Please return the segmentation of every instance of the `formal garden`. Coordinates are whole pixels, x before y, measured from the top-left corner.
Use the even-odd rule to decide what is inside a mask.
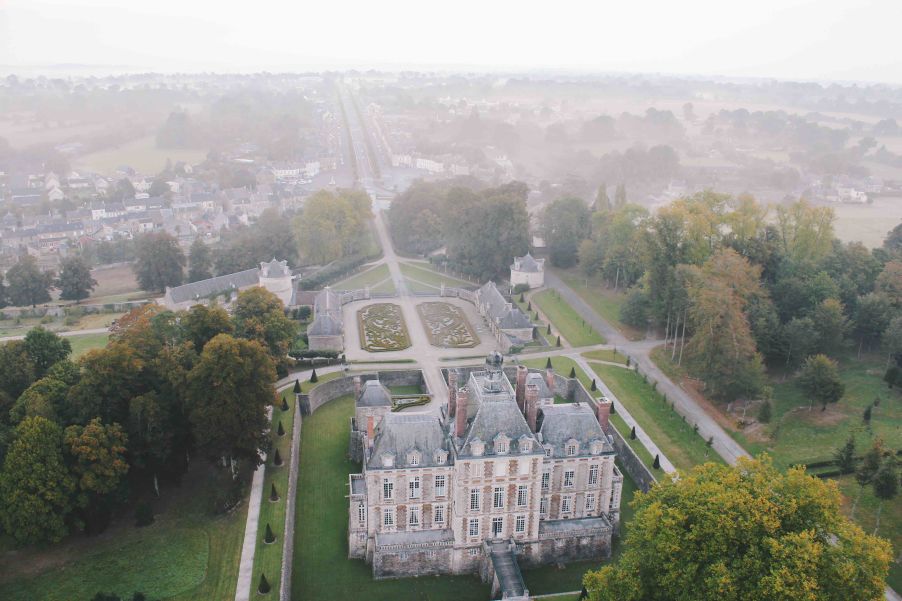
[[[391,303],[377,303],[362,308],[357,313],[361,347],[365,350],[372,352],[383,352],[403,350],[411,345],[410,337],[399,306]]]
[[[430,342],[434,346],[446,348],[471,348],[476,346],[479,341],[478,337],[462,309],[449,303],[441,302],[428,302],[417,305],[417,310]]]

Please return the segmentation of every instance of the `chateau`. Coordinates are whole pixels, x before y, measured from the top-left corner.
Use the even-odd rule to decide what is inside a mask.
[[[263,287],[277,296],[286,307],[295,305],[295,289],[292,279],[292,272],[286,261],[273,258],[270,262],[261,262],[259,268],[254,268],[231,274],[219,276],[174,287],[166,287],[164,298],[157,301],[171,311],[185,310],[196,304],[209,304],[216,301],[225,304],[233,302],[240,291],[257,286]]]
[[[357,405],[351,436],[359,438],[364,472],[350,475],[349,516],[349,555],[370,562],[375,578],[445,574],[478,573],[509,599],[527,598],[518,567],[609,556],[612,535],[618,526],[622,476],[614,465],[615,451],[603,429],[607,423],[611,403],[601,400],[595,410],[587,403],[554,404],[555,376],[550,370],[543,374],[517,366],[513,385],[503,369],[501,354],[492,353],[482,369],[448,371],[449,399],[439,414],[391,412],[390,391],[376,379],[357,385]]]

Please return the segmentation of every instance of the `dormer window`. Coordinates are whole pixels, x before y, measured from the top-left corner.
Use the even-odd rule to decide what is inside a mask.
[[[578,442],[572,439],[566,443],[565,452],[566,456],[570,457],[578,455]]]
[[[533,441],[529,438],[524,436],[519,439],[519,448],[521,453],[527,453],[531,452],[532,448],[532,443]]]
[[[546,458],[547,457],[551,457],[553,449],[551,445],[544,445],[544,450]]]
[[[485,450],[485,446],[483,442],[478,439],[474,439],[470,444],[471,454],[475,456],[482,456]]]
[[[409,452],[407,458],[407,462],[409,466],[417,466],[420,464],[421,456],[418,451],[414,450],[414,451]]]
[[[434,460],[437,465],[443,465],[447,462],[448,453],[443,450],[437,450],[434,454]]]
[[[509,439],[501,433],[495,438],[494,443],[494,449],[496,454],[501,455],[507,454],[509,451]]]
[[[603,445],[602,441],[598,440],[593,440],[591,443],[590,451],[592,455],[597,455],[601,453],[603,449]]]
[[[382,467],[394,467],[394,455],[390,453],[384,453],[381,458],[382,458]]]

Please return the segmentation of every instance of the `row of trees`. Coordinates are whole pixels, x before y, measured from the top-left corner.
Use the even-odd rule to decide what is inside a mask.
[[[68,257],[62,260],[58,277],[51,271],[42,271],[34,257],[30,255],[24,255],[6,271],[5,278],[0,277],[0,307],[11,306],[29,306],[34,307],[38,304],[50,302],[52,289],[59,289],[61,299],[79,301],[89,297],[97,283],[91,275],[89,266],[83,259],[77,256]]]
[[[711,396],[727,400],[758,394],[762,389],[765,364],[799,366],[810,356],[820,354],[835,358],[853,343],[860,351],[878,348],[881,343],[895,356],[902,356],[902,246],[898,241],[902,232],[890,236],[885,247],[871,252],[859,243],[842,243],[834,237],[832,209],[815,207],[802,200],[776,209],[775,219],[768,219],[769,210],[749,196],[732,197],[710,191],[676,201],[652,215],[638,205],[595,202],[590,234],[579,244],[578,256],[581,269],[588,276],[598,276],[613,288],[632,288],[620,319],[640,329],[651,323],[663,329],[676,361],[687,357],[696,374],[704,380]],[[576,207],[577,215],[585,217],[584,208]]]
[[[255,466],[268,442],[266,408],[274,399],[274,382],[296,331],[278,298],[260,287],[240,293],[231,316],[219,307],[198,306],[175,314],[157,305],[146,305],[125,315],[115,324],[108,347],[89,352],[76,361],[71,360],[68,341],[42,329],[32,330],[23,341],[8,342],[0,350],[0,525],[20,543],[58,539],[82,528],[95,531],[104,528],[113,509],[127,499],[130,482],[142,481],[156,485],[158,477],[178,478],[186,469],[188,458],[196,453],[238,473],[242,466]]]
[[[529,245],[529,216],[526,209],[527,186],[520,182],[513,182],[494,188],[483,188],[459,182],[426,183],[417,182],[394,200],[389,212],[390,227],[394,242],[402,252],[425,254],[445,246],[448,261],[458,269],[481,280],[495,278],[506,274],[514,256],[525,255]]]

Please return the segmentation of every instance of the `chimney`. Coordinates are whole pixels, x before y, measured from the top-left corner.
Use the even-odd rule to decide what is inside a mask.
[[[556,394],[555,393],[554,376],[554,372],[553,368],[549,364],[545,371],[545,377],[546,383],[552,395]]]
[[[539,387],[534,384],[526,385],[525,397],[526,411],[526,417],[530,430],[535,433],[537,425],[537,416],[539,396]]]
[[[609,429],[609,417],[612,405],[611,401],[605,398],[601,398],[596,401],[596,413],[598,421],[603,431],[607,433]]]
[[[526,409],[525,400],[526,384],[528,373],[528,369],[523,365],[518,365],[517,369],[516,378],[515,398],[518,406],[522,413],[525,415]]]
[[[374,441],[375,419],[374,415],[370,414],[367,419],[367,446],[372,447]]]
[[[456,437],[463,437],[467,422],[468,389],[464,387],[458,390],[456,394],[457,399],[456,400],[457,405],[456,416]]]
[[[354,377],[354,384],[355,396],[355,400],[359,398],[361,393],[361,377],[358,375]]]
[[[448,416],[451,417],[455,416],[456,411],[458,388],[458,372],[455,368],[449,371],[448,377],[449,399],[449,411]]]

